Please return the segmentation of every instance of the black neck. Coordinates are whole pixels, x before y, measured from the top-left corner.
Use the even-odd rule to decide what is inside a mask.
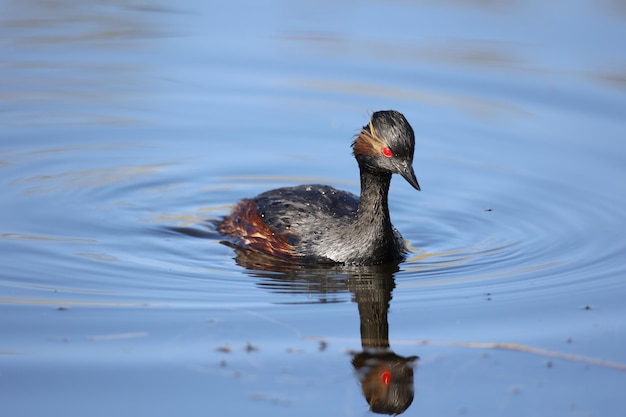
[[[391,224],[388,205],[388,194],[392,173],[386,172],[374,171],[366,166],[359,164],[360,169],[361,193],[357,217],[357,223],[369,228],[375,227],[381,233],[391,230]]]

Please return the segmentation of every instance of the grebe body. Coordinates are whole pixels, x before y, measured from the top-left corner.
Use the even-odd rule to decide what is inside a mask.
[[[412,165],[414,150],[414,132],[402,113],[392,110],[375,112],[352,143],[353,153],[358,163],[360,171],[361,197],[324,185],[304,185],[274,189],[237,203],[231,213],[218,224],[218,232],[231,237],[235,245],[248,249],[299,262],[325,262],[358,265],[370,265],[403,259],[407,251],[404,239],[391,223],[388,206],[388,193],[392,174],[397,173],[404,177],[415,189],[420,190]]]

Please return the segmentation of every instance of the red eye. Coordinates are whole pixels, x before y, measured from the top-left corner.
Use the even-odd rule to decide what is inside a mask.
[[[390,158],[393,154],[392,150],[388,147],[384,147],[382,150],[382,154],[386,157]]]

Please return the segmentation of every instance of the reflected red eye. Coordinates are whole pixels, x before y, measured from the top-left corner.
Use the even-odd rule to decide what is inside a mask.
[[[388,147],[384,147],[382,150],[382,154],[386,157],[390,158],[393,154],[392,150]]]
[[[388,385],[390,383],[391,379],[391,374],[389,370],[386,370],[382,372],[381,376],[381,380],[384,385]]]

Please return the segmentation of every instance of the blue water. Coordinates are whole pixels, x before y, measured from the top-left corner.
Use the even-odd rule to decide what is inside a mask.
[[[626,309],[625,305],[626,201],[626,90],[623,42],[626,36],[626,10],[621,2],[330,2],[251,2],[105,3],[6,1],[0,5],[0,188],[0,254],[0,400],[4,416],[184,415],[367,415],[370,411],[351,359],[371,347],[367,331],[388,332],[389,350],[406,359],[414,355],[413,400],[403,415],[622,416],[626,410]],[[394,267],[349,269],[287,268],[249,258],[222,243],[211,222],[227,214],[235,202],[274,187],[321,182],[358,193],[358,171],[348,145],[373,111],[392,108],[403,112],[416,132],[415,172],[423,191],[418,193],[399,177],[393,179],[389,204],[393,222],[413,248],[406,261]]]

